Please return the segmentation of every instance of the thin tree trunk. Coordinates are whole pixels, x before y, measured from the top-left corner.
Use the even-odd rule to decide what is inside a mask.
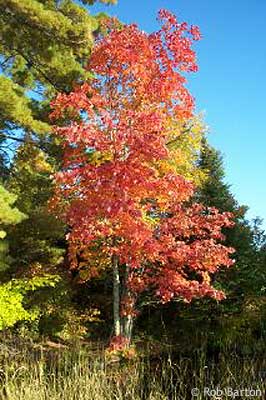
[[[132,334],[133,322],[133,317],[132,315],[128,315],[124,317],[123,316],[121,330],[124,337],[128,339],[130,345],[130,343]],[[127,298],[127,302],[128,301],[132,300],[134,303],[132,294],[127,285],[127,283],[129,276],[130,270],[128,264],[126,267],[124,279],[123,291],[122,296],[123,294],[123,298]]]
[[[121,333],[120,314],[120,285],[119,266],[118,257],[114,255],[112,258],[113,276],[113,311],[114,331],[114,335],[118,337]]]
[[[127,315],[129,316],[126,316],[123,322],[123,334],[128,340],[130,344],[131,341],[133,325],[133,319],[132,315]]]

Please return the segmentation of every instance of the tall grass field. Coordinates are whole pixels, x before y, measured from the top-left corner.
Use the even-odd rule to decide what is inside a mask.
[[[215,357],[207,357],[204,350],[199,350],[189,356],[181,356],[171,353],[155,357],[150,354],[144,354],[137,356],[130,360],[119,361],[111,357],[106,357],[106,353],[100,348],[96,350],[82,346],[76,346],[72,348],[52,348],[44,346],[14,344],[13,346],[1,344],[0,349],[1,360],[0,369],[0,398],[12,400],[154,400],[189,400],[193,399],[201,400],[209,398],[225,400],[235,398],[265,399],[266,362],[263,358],[241,357],[235,354],[221,354]],[[248,396],[239,396],[232,397],[232,393],[223,393],[222,397],[214,396],[218,388],[234,390],[249,389]]]

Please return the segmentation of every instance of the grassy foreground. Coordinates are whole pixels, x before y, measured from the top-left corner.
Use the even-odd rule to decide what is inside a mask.
[[[43,346],[23,346],[0,344],[0,399],[19,400],[138,400],[165,400],[169,399],[178,400],[205,399],[209,397],[206,393],[206,387],[213,389],[218,387],[238,389],[245,388],[259,389],[263,395],[253,395],[252,399],[265,399],[266,365],[266,360],[262,359],[242,358],[236,355],[223,355],[211,360],[207,360],[204,351],[197,351],[189,357],[181,357],[167,355],[162,357],[145,356],[122,362],[105,357],[104,352],[99,350],[93,351],[85,347],[67,348],[51,348]],[[191,393],[192,388],[197,388],[197,395],[193,397]],[[224,400],[233,398],[225,394],[220,398]],[[252,398],[250,397],[234,397],[238,398]]]

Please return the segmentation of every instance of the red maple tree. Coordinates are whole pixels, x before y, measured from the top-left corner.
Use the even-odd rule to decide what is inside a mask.
[[[133,319],[137,312],[137,302],[140,294],[147,291],[153,292],[162,302],[167,302],[176,297],[189,301],[196,297],[208,296],[221,300],[225,295],[211,285],[211,276],[221,266],[230,266],[232,249],[220,244],[223,239],[221,228],[231,226],[230,215],[192,202],[193,185],[170,169],[165,171],[160,168],[160,161],[172,158],[167,145],[173,121],[187,121],[193,114],[194,100],[185,86],[186,80],[182,73],[197,71],[196,57],[192,47],[193,41],[200,39],[199,29],[177,21],[176,17],[166,10],[160,10],[159,17],[162,26],[160,30],[150,35],[142,31],[134,24],[110,29],[106,36],[98,37],[87,68],[94,74],[89,81],[78,86],[69,94],[59,94],[53,104],[52,117],[64,120],[64,125],[55,127],[55,133],[63,139],[64,157],[62,170],[56,175],[56,191],[52,204],[58,208],[70,227],[68,238],[72,268],[79,268],[78,258],[97,253],[110,262],[113,271],[114,303],[114,336],[130,339]],[[91,275],[97,274],[97,268],[91,266]]]

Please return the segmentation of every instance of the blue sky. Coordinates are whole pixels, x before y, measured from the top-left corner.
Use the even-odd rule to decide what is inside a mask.
[[[248,205],[250,209],[248,215],[250,219],[258,215],[264,219],[264,228],[266,228],[266,136],[265,132],[266,100],[266,0],[138,0],[118,0],[118,5],[106,7],[102,5],[90,7],[90,12],[106,11],[110,14],[115,15],[122,21],[127,23],[135,22],[145,31],[150,32],[157,29],[156,17],[157,11],[161,8],[166,8],[175,13],[180,21],[185,21],[189,23],[199,25],[204,39],[195,45],[198,56],[199,72],[189,76],[189,88],[196,99],[197,111],[203,111],[205,115],[205,120],[210,129],[209,142],[222,152],[224,159],[227,181],[231,185],[231,189],[240,203]]]

